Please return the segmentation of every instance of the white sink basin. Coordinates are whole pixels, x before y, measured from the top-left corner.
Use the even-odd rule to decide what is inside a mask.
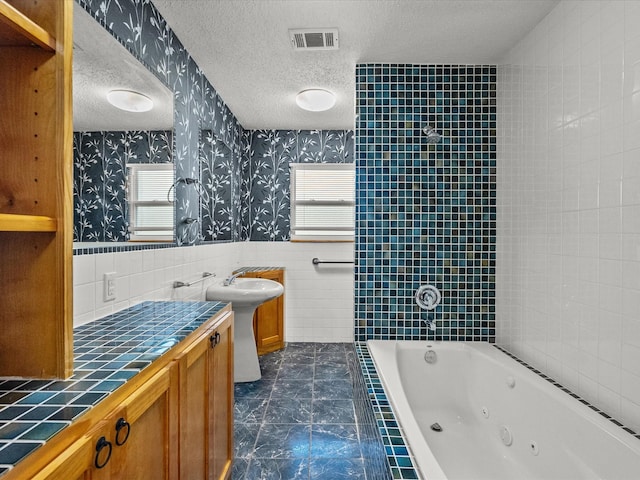
[[[236,278],[231,285],[224,285],[224,281],[218,281],[207,288],[206,300],[214,301],[231,302],[234,313],[234,382],[246,382],[255,381],[261,378],[261,373],[258,359],[253,326],[254,311],[260,304],[273,299],[283,294],[284,288],[282,284],[268,279],[248,278]]]
[[[231,285],[225,286],[222,281],[216,282],[207,288],[206,299],[227,302],[232,302],[234,307],[247,306],[253,305],[257,306],[260,304],[282,295],[284,288],[280,283],[268,279],[246,278],[237,278]]]

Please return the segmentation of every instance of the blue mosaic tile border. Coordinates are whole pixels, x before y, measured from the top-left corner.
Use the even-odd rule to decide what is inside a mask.
[[[362,373],[361,363],[353,343],[347,351],[348,364],[353,384],[353,401],[362,448],[366,477],[367,479],[384,480],[392,480],[385,449],[378,427],[375,415],[372,408],[367,386]]]
[[[636,438],[640,440],[640,434],[625,425],[608,414],[571,391],[553,379],[517,357],[503,347],[496,345],[493,346],[514,360],[534,373],[561,390],[592,410],[608,420],[618,427],[622,428],[626,432],[632,435]]]
[[[0,378],[0,475],[8,471],[17,463],[75,420],[79,416],[97,404],[186,337],[227,305],[217,302],[145,302],[74,329],[74,375],[67,380],[34,380],[14,378]]]
[[[127,243],[125,244],[116,242],[112,245],[106,245],[102,244],[94,246],[73,247],[73,255],[85,255],[105,253],[112,253],[132,251],[170,248],[177,247],[177,244],[173,243]]]
[[[422,479],[420,475],[411,452],[403,434],[402,429],[397,421],[391,405],[388,400],[367,346],[365,342],[355,342],[356,353],[358,358],[376,421],[384,446],[389,466],[393,479],[408,480]]]

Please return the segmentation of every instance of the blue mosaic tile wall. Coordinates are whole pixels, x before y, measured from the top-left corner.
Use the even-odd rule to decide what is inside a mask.
[[[247,173],[249,179],[247,205],[250,209],[247,220],[249,224],[248,231],[249,239],[253,241],[287,241],[290,237],[290,163],[353,163],[353,131],[321,130],[302,131],[298,130],[257,130],[252,133],[245,151],[246,157],[250,159],[250,169]]]
[[[240,240],[243,229],[238,219],[243,218],[239,177],[245,168],[241,164],[246,158],[242,153],[243,128],[152,3],[148,0],[119,0],[115,2],[100,0],[75,0],[78,5],[86,10],[174,93],[174,158],[177,178],[200,178],[201,163],[199,154],[201,129],[209,131],[228,146],[232,153],[232,159],[227,166],[226,176],[233,177],[229,208],[232,218],[232,231],[227,233],[232,240]],[[197,188],[184,182],[176,184],[176,239],[178,246],[202,242],[203,215],[216,215],[206,211],[208,205],[201,205],[201,197]],[[197,223],[185,223],[186,218],[198,219]],[[199,229],[194,231],[193,225]]]
[[[355,338],[360,341],[368,339],[423,339],[495,341],[496,67],[491,65],[419,65],[361,64],[356,67],[356,271]],[[414,293],[421,284],[434,284],[442,291],[442,303],[427,317],[436,321],[437,331],[427,331],[423,321],[427,316],[415,304]],[[430,124],[443,136],[439,144],[428,144],[422,128]]]

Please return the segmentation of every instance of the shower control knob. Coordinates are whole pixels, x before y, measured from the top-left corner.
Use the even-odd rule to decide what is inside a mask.
[[[441,294],[437,287],[430,285],[423,285],[418,288],[415,293],[415,299],[417,304],[421,309],[426,310],[434,310],[439,304],[441,300]]]

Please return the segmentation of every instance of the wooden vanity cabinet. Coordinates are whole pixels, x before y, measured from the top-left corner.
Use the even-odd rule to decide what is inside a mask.
[[[180,384],[180,479],[230,479],[233,456],[233,325],[230,317],[216,327],[209,330],[186,350],[178,360]]]
[[[262,355],[279,350],[284,348],[284,294],[279,297],[264,303],[257,308],[254,314],[253,325],[258,355]],[[269,279],[284,285],[284,270],[280,269],[245,272],[243,277]]]
[[[177,408],[178,388],[177,367],[172,364],[165,367],[146,382],[117,407],[35,476],[33,480],[54,480],[71,479],[93,480],[140,479],[178,479],[178,433]]]
[[[233,313],[228,306],[176,346],[83,415],[3,476],[10,480],[211,480],[230,480],[233,455]]]

